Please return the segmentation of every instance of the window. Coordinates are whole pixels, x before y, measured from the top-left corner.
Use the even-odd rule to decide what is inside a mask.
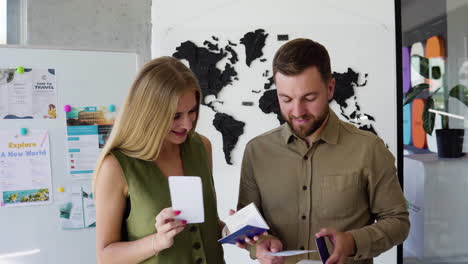
[[[27,4],[26,0],[0,0],[0,44],[26,44],[26,16]]]
[[[0,44],[6,44],[7,42],[7,8],[6,4],[7,0],[0,0]]]
[[[403,247],[403,264],[448,263],[468,263],[468,237],[466,233],[466,220],[468,216],[468,204],[466,200],[468,189],[468,112],[468,29],[467,25],[468,9],[468,0],[401,0],[402,51],[403,91],[406,99],[403,111],[404,173],[404,191],[408,204],[411,226],[410,233]]]

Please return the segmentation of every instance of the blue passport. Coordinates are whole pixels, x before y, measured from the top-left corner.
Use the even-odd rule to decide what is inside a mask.
[[[236,245],[236,241],[237,242],[243,243],[245,238],[247,237],[252,238],[257,235],[264,233],[268,229],[253,226],[249,225],[247,225],[242,228],[221,239],[217,241],[223,244],[227,243]]]
[[[318,249],[319,253],[319,254],[323,264],[325,264],[328,259],[330,256],[326,243],[324,237],[323,237],[316,238],[317,251]]]

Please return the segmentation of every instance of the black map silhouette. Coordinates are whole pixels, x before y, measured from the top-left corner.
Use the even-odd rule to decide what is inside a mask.
[[[232,166],[231,154],[244,130],[245,123],[226,113],[218,113],[213,104],[215,102],[222,103],[218,97],[219,91],[240,79],[235,67],[239,65],[238,51],[244,47],[245,57],[245,63],[249,68],[256,59],[260,63],[266,63],[263,52],[268,34],[262,29],[257,29],[251,32],[247,32],[238,42],[229,40],[227,45],[220,47],[219,38],[215,36],[203,42],[203,46],[198,46],[193,42],[188,40],[180,44],[173,55],[176,59],[187,60],[191,69],[198,78],[202,92],[202,104],[209,107],[216,113],[213,122],[214,128],[222,134],[223,144],[223,150],[226,162]],[[341,116],[361,129],[376,133],[372,123],[375,122],[375,118],[368,114],[362,112],[354,89],[367,85],[367,74],[364,75],[364,82],[359,83],[360,74],[349,67],[345,73],[333,72],[333,76],[336,80],[335,94],[333,99],[339,106]],[[259,100],[258,106],[264,114],[274,113],[281,124],[285,122],[281,115],[273,79],[270,73],[267,69],[264,73],[259,73],[259,77],[265,80],[264,86],[251,91],[253,93],[263,93]],[[219,70],[218,63],[226,57],[227,61]],[[215,100],[208,101],[204,99],[208,96],[214,96]],[[266,69],[270,67],[269,63],[265,65]],[[242,104],[249,107],[253,104]]]

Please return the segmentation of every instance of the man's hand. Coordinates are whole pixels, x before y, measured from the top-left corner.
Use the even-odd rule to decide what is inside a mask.
[[[245,237],[245,243],[242,243],[236,242],[236,246],[240,248],[245,249],[247,244],[254,245],[255,245],[257,241],[262,237],[260,236],[264,236],[268,234],[269,233],[265,232],[263,234],[255,236],[252,238]],[[229,216],[231,216],[236,213],[236,211],[232,209],[230,209],[229,214]]]
[[[256,256],[258,260],[261,264],[282,264],[285,262],[285,258],[276,256],[265,255],[265,253],[274,252],[278,252],[282,250],[283,246],[280,240],[277,239],[272,237],[269,237],[256,244]]]
[[[329,238],[334,247],[333,251],[325,264],[344,264],[347,257],[355,254],[356,248],[354,239],[351,233],[347,232],[339,232],[334,229],[330,228],[324,228],[314,235],[318,238],[319,237],[325,236]]]

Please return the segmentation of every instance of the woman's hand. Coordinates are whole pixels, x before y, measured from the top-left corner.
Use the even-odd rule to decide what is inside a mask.
[[[158,252],[171,247],[174,242],[174,237],[178,234],[186,227],[187,221],[183,220],[176,220],[173,218],[181,213],[181,211],[173,211],[172,208],[164,208],[156,217],[156,221],[155,226],[156,230],[154,246],[154,250]]]

